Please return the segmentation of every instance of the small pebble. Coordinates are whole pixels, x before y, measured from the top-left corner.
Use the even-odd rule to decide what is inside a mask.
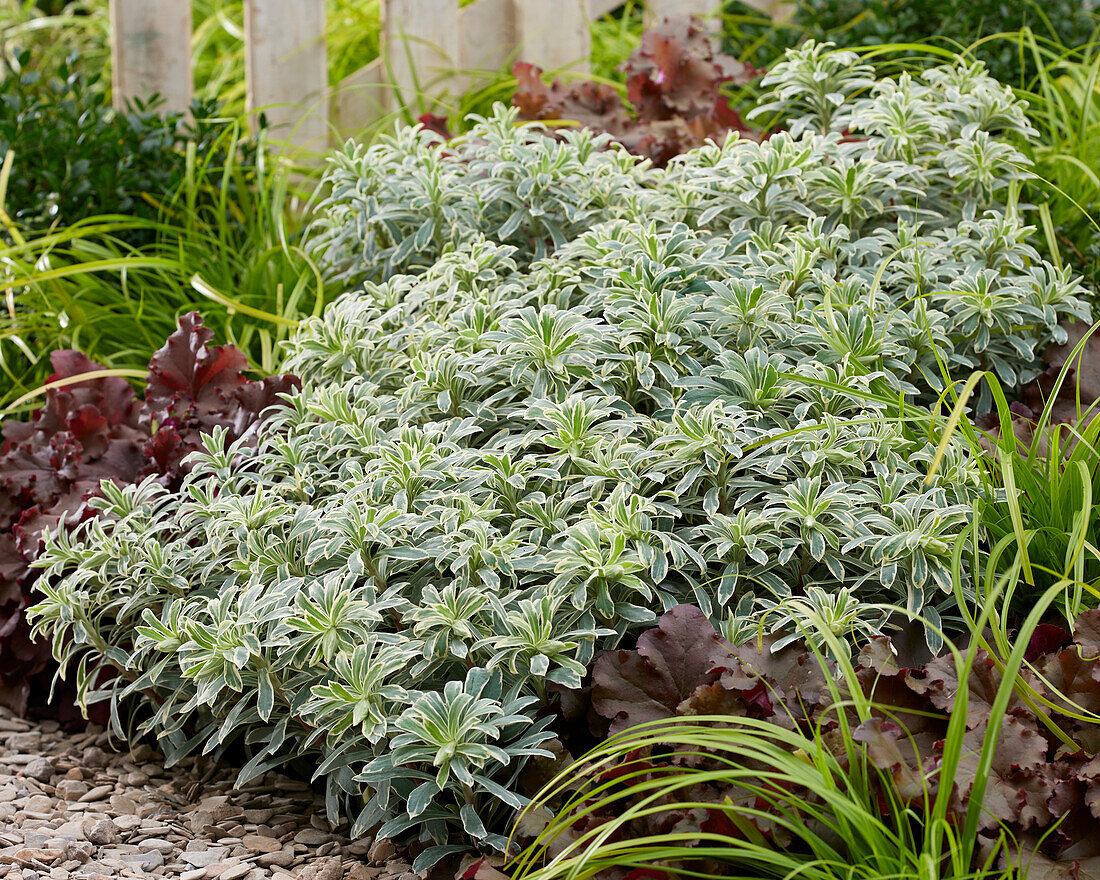
[[[62,780],[57,784],[55,794],[60,798],[67,801],[77,801],[89,791],[87,784],[82,781],[67,778]]]
[[[274,853],[282,850],[282,845],[278,840],[256,834],[247,834],[240,841],[246,848],[255,853]]]
[[[118,842],[122,836],[116,823],[109,818],[95,819],[88,818],[82,826],[85,838],[91,843],[99,846],[112,844]]]
[[[333,835],[314,828],[307,828],[298,832],[294,837],[294,842],[310,846],[318,846],[330,840]]]
[[[114,789],[114,785],[99,785],[89,790],[77,799],[82,803],[90,803],[105,799]]]
[[[295,863],[296,856],[292,848],[285,848],[276,852],[266,853],[259,856],[256,863],[264,867],[289,867]]]
[[[172,842],[164,839],[156,838],[150,838],[138,843],[139,850],[146,852],[157,852],[166,855],[173,852],[178,848]]]
[[[51,761],[44,757],[36,757],[24,766],[24,775],[40,782],[49,782],[55,771],[55,769]]]
[[[216,877],[220,880],[239,880],[249,873],[252,869],[251,865],[247,863],[236,864],[229,866],[215,874],[211,873],[213,868],[207,870],[207,876]]]
[[[376,865],[381,865],[392,859],[396,853],[396,848],[392,841],[385,839],[374,841],[368,852],[368,858],[371,864]]]

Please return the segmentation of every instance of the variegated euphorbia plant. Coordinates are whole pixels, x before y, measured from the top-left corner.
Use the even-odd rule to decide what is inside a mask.
[[[418,870],[466,843],[504,848],[502,832],[522,800],[519,771],[551,738],[545,708],[555,689],[577,687],[592,656],[679,602],[695,602],[732,634],[761,618],[769,629],[811,609],[844,635],[884,626],[881,602],[932,618],[948,602],[952,545],[977,487],[964,452],[950,444],[934,478],[925,479],[939,437],[928,407],[954,379],[984,367],[1014,386],[1034,376],[1036,347],[1057,336],[1060,317],[1089,315],[1076,279],[1041,261],[1007,201],[1025,162],[1001,135],[1029,136],[1024,108],[975,66],[879,81],[853,56],[809,44],[773,69],[761,113],[789,120],[770,140],[701,148],[656,171],[581,130],[554,141],[502,109],[451,143],[412,128],[334,157],[314,241],[353,289],[296,335],[284,363],[305,385],[266,425],[257,449],[211,440],[178,495],[149,483],[109,493],[81,535],[51,542],[37,619],[93,700],[147,694],[153,729],[172,757],[242,738],[253,756],[243,778],[306,755],[326,782],[332,816],[346,810],[357,834],[380,824],[380,836],[422,841]]]

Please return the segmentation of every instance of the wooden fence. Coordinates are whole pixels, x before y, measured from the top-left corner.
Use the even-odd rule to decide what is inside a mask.
[[[591,47],[588,23],[620,6],[625,0],[479,0],[461,7],[458,0],[382,0],[381,57],[333,87],[328,86],[326,39],[326,0],[244,0],[247,103],[250,111],[262,109],[277,136],[297,146],[323,150],[332,132],[355,132],[414,97],[414,89],[438,95],[469,85],[469,71],[498,69],[512,57],[528,61],[547,69],[586,70]],[[192,26],[190,0],[110,0],[115,101],[118,105],[128,99],[160,93],[167,109],[186,110],[190,100],[192,75],[190,57]],[[674,14],[711,14],[721,0],[647,0],[647,14],[655,19]],[[779,19],[790,6],[782,0],[747,0],[747,4]]]

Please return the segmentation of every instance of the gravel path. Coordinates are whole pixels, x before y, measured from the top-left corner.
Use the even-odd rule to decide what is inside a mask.
[[[113,751],[108,736],[96,724],[76,735],[62,732],[56,722],[29,723],[0,709],[0,878],[12,880],[105,880],[109,878],[174,878],[192,880],[421,880],[405,862],[393,858],[392,846],[361,841],[352,842],[332,830],[324,816],[324,805],[307,784],[272,773],[239,790],[233,788],[234,772],[201,758],[185,760],[182,766],[165,770],[159,754],[145,744],[123,753]]]

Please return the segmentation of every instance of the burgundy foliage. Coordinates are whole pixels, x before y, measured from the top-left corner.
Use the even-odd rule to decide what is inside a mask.
[[[31,641],[23,610],[34,601],[31,592],[36,573],[28,566],[40,552],[43,531],[74,527],[94,514],[88,504],[104,479],[127,485],[153,474],[166,486],[177,486],[184,473],[183,458],[201,446],[200,437],[219,426],[226,427],[230,441],[249,437],[266,409],[299,384],[291,375],[253,381],[245,378],[246,358],[235,346],[210,346],[213,335],[195,312],[180,318],[180,328],[150,360],[144,400],[138,399],[130,385],[119,377],[92,378],[48,390],[43,407],[33,412],[28,422],[5,421],[0,456],[0,703],[22,713],[33,688],[48,688],[48,682],[35,680],[50,664],[49,644]],[[55,371],[48,381],[67,380],[102,368],[77,351],[55,351],[50,358]]]
[[[448,126],[448,119],[429,113],[424,113],[418,117],[417,122],[421,124],[424,128],[437,134],[445,141],[452,139],[454,136]]]
[[[1100,874],[1100,725],[1079,721],[1057,691],[1088,712],[1100,713],[1100,610],[1081,615],[1071,633],[1052,626],[1037,632],[1029,644],[1028,658],[1047,684],[1028,671],[1023,678],[1051,705],[1066,707],[1042,720],[1014,693],[1001,724],[979,825],[981,850],[988,852],[1001,828],[1007,829],[1025,857],[1032,857],[1031,878],[1077,878]],[[598,657],[592,673],[590,704],[615,732],[638,723],[666,718],[716,714],[758,718],[807,733],[817,725],[842,764],[848,759],[838,727],[830,668],[795,644],[772,654],[769,641],[737,648],[719,637],[701,610],[683,604],[664,614],[657,628],[640,636],[637,649],[606,652]],[[927,793],[936,796],[948,722],[961,686],[969,691],[964,754],[952,781],[948,819],[961,828],[977,774],[979,753],[988,728],[992,704],[1002,680],[997,662],[980,650],[968,681],[961,685],[951,656],[918,661],[911,669],[884,638],[871,642],[860,654],[857,676],[864,694],[879,706],[869,721],[848,718],[870,761],[882,771],[882,811],[899,804],[921,814]],[[637,820],[627,835],[699,830],[743,835],[720,810],[672,808]],[[660,777],[705,760],[652,749],[634,752],[600,779],[607,783],[626,771]],[[697,783],[690,788],[690,799],[700,803],[731,801],[766,809],[766,803],[718,783]],[[750,820],[761,836],[779,848],[792,844],[767,818]],[[813,791],[795,792],[793,801],[815,799]],[[585,828],[611,817],[595,815],[583,820]],[[693,865],[721,876],[723,865]],[[837,681],[838,695],[844,699],[844,682]],[[620,813],[628,804],[617,800],[615,810]],[[673,877],[659,870],[652,878]]]
[[[721,91],[723,83],[746,84],[763,73],[719,52],[702,21],[692,17],[665,19],[660,26],[646,32],[638,49],[622,64],[630,106],[624,103],[618,91],[609,85],[590,82],[563,83],[556,78],[550,85],[543,81],[541,68],[522,62],[512,68],[519,84],[512,102],[525,120],[565,121],[612,135],[633,153],[652,160],[658,166],[710,139],[722,144],[732,131],[741,136],[760,137],[760,133],[749,128]]]

